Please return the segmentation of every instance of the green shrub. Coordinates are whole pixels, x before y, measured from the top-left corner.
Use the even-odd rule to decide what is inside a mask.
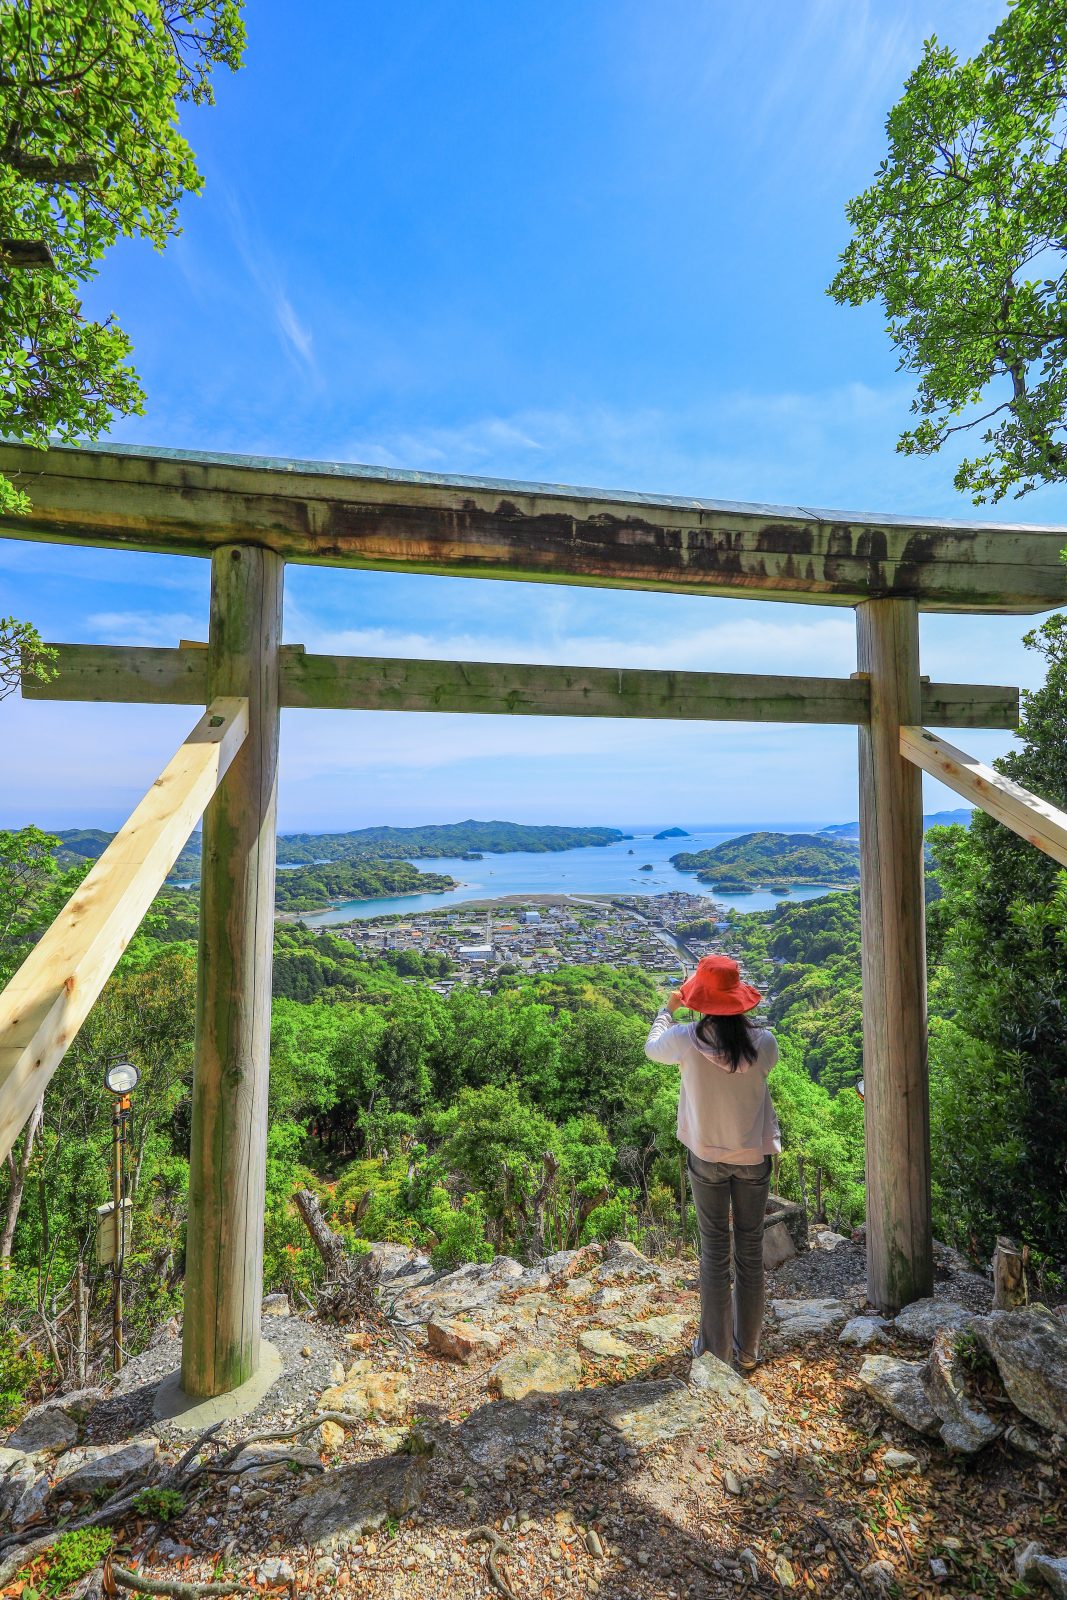
[[[111,1549],[111,1535],[102,1528],[88,1528],[61,1534],[56,1543],[47,1554],[45,1571],[37,1581],[41,1591],[48,1596],[58,1596],[67,1588],[89,1574],[101,1562]]]
[[[169,1522],[181,1516],[185,1512],[186,1504],[184,1495],[180,1491],[154,1487],[149,1487],[140,1491],[133,1500],[134,1509],[141,1515],[163,1522]]]

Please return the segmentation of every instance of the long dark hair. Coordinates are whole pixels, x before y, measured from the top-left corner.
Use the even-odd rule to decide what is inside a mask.
[[[749,1064],[756,1059],[758,1052],[758,1026],[746,1013],[726,1015],[704,1015],[696,1026],[696,1033],[701,1042],[729,1059],[731,1072],[737,1071],[743,1057]]]

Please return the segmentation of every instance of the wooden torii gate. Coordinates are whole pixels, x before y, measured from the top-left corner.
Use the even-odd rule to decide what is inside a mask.
[[[919,611],[1038,613],[1067,603],[1066,530],[860,515],[429,475],[350,466],[117,447],[37,450],[0,445],[0,467],[31,494],[31,515],[0,523],[0,536],[210,557],[212,576],[208,645],[155,649],[60,644],[55,682],[23,681],[27,698],[191,704],[207,708],[193,732],[0,998],[0,1160],[13,1143],[202,811],[204,828],[182,1385],[191,1397],[223,1394],[251,1377],[258,1364],[274,894],[279,712],[282,707],[853,724],[858,732],[870,1300],[889,1313],[932,1289],[921,767],[1067,865],[1067,817],[928,732],[929,727],[1014,729],[1019,710],[1016,688],[930,683],[919,674]],[[848,679],[314,656],[280,642],[285,562],[851,606],[857,615],[859,671]]]

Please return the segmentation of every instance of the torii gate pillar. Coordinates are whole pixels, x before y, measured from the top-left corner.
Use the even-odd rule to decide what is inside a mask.
[[[866,1113],[868,1294],[871,1302],[889,1315],[933,1290],[927,1042],[924,877],[921,771],[900,754],[900,728],[921,723],[918,612],[914,599],[867,600],[857,606],[859,668],[870,679],[870,722],[859,729],[859,790],[865,1101]]]
[[[212,1397],[234,1389],[255,1374],[259,1359],[274,915],[279,707],[279,657],[284,563],[278,554],[250,544],[227,544],[213,551],[208,660],[208,696],[239,695],[249,699],[249,736],[205,812],[204,827],[182,1373],[182,1387],[189,1397]]]

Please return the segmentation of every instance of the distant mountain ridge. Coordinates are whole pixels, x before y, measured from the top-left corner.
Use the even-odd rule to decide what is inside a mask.
[[[972,808],[967,807],[924,815],[923,820],[924,831],[933,826],[944,826],[956,824],[968,826],[974,813]],[[820,830],[820,836],[839,838],[859,839],[859,824],[857,820],[849,823],[829,826]]]
[[[303,833],[278,835],[277,858],[279,865],[298,866],[357,860],[399,860],[445,858],[480,859],[483,855],[520,852],[549,853],[587,847],[603,847],[631,836],[615,828],[516,824],[504,821],[479,822],[472,819],[460,823],[409,827],[376,826],[342,833]],[[115,836],[106,830],[87,828],[54,831],[62,843],[55,856],[64,867],[96,860]],[[168,877],[168,882],[184,882],[200,877],[201,834],[198,829],[189,839]]]

